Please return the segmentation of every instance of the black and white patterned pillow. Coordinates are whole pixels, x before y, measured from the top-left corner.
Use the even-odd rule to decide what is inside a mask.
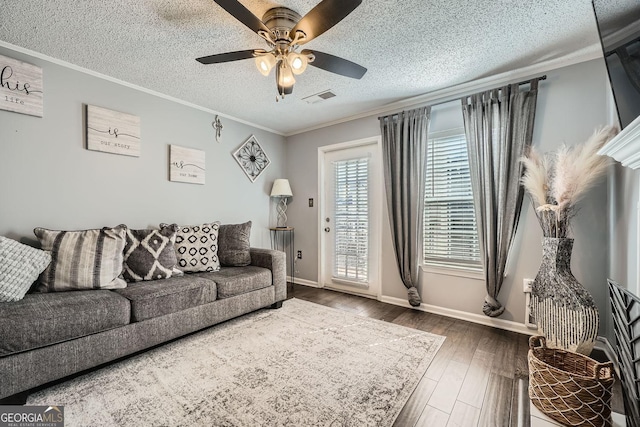
[[[123,269],[123,252],[126,241],[126,225],[120,225],[116,227],[76,231],[61,231],[38,228],[34,229],[34,233],[38,239],[43,250],[50,251],[53,260],[40,276],[37,290],[41,292],[98,289],[114,289],[126,287],[126,282],[120,277]]]
[[[128,282],[134,282],[170,278],[174,273],[174,267],[178,264],[174,245],[178,229],[177,223],[163,227],[159,230],[143,229],[137,230],[127,229],[127,239],[124,251],[124,262],[123,277]]]
[[[184,272],[211,272],[220,270],[220,264],[218,256],[218,231],[220,226],[220,222],[215,222],[198,225],[180,226],[176,236],[175,247],[178,263],[177,268]],[[167,224],[160,224],[161,228]]]

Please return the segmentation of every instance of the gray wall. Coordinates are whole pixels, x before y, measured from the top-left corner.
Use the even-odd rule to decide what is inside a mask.
[[[58,229],[77,229],[113,226],[122,223],[135,228],[145,228],[163,222],[191,224],[220,220],[224,223],[253,221],[251,241],[254,246],[269,247],[270,202],[269,193],[274,179],[283,177],[285,160],[285,142],[283,137],[226,119],[220,144],[216,142],[211,124],[214,115],[137,90],[1,47],[0,54],[43,67],[44,87],[44,118],[38,118],[0,110],[0,235],[18,239],[33,239],[32,229],[37,226]],[[85,150],[83,136],[83,104],[95,105],[140,116],[141,123],[141,156],[137,158]],[[206,154],[206,185],[169,182],[168,178],[169,143],[204,150]],[[250,182],[231,155],[251,134],[255,135],[273,162],[255,183]]]
[[[533,144],[542,151],[551,151],[563,143],[570,145],[583,142],[593,131],[595,127],[606,123],[608,115],[605,103],[606,73],[603,61],[595,60],[547,72],[548,79],[540,84]],[[318,222],[317,204],[312,208],[307,207],[307,198],[318,199],[317,147],[373,136],[380,134],[377,116],[372,116],[289,137],[287,141],[287,174],[296,197],[289,206],[289,223],[296,227],[296,249],[303,250],[305,257],[297,262],[298,277],[314,282],[318,280],[317,262],[318,252],[317,232]],[[594,296],[602,313],[606,313],[607,301],[606,284],[607,258],[607,188],[604,182],[593,190],[584,202],[573,224],[575,243],[572,264],[574,274]],[[507,307],[502,319],[524,322],[525,299],[522,290],[522,278],[534,278],[541,260],[541,230],[526,198],[519,228],[515,238],[513,254],[499,299]],[[483,281],[448,275],[425,273],[419,286],[424,303],[480,315],[485,291]],[[391,242],[386,205],[383,209],[382,263],[382,295],[406,299],[406,293],[397,272]],[[607,328],[608,319],[604,316],[602,328]],[[322,108],[330,108],[329,100]]]

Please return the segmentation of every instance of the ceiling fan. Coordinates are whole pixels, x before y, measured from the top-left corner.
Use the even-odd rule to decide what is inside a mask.
[[[220,6],[267,42],[269,50],[255,49],[223,53],[197,58],[196,60],[203,64],[213,64],[255,58],[257,68],[266,77],[275,66],[275,71],[278,94],[283,97],[292,93],[295,82],[294,76],[304,72],[308,64],[327,71],[351,78],[360,79],[366,73],[367,69],[351,61],[322,52],[306,49],[299,51],[300,46],[314,39],[334,26],[361,4],[362,0],[323,0],[303,17],[291,9],[284,7],[275,7],[268,10],[260,20],[237,0],[213,0]]]

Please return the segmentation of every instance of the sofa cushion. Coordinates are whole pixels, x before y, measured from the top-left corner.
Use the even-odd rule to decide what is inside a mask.
[[[163,279],[171,277],[177,262],[176,253],[174,247],[178,228],[176,224],[163,226],[159,230],[147,229],[134,230],[127,228],[126,237],[126,244],[124,250],[124,258],[123,277],[128,282]]]
[[[250,236],[252,221],[241,224],[226,224],[220,226],[219,235],[219,255],[221,266],[246,266],[251,263],[250,248]]]
[[[194,272],[215,271],[219,270],[220,266],[218,255],[218,234],[220,223],[217,222],[198,225],[180,226],[176,236],[175,247],[178,263],[177,268],[184,272]],[[168,224],[160,224],[160,227],[164,227]]]
[[[0,302],[18,301],[22,299],[39,275],[47,266],[51,261],[51,255],[47,252],[28,246],[11,239],[0,236]]]
[[[20,301],[0,304],[0,356],[42,347],[129,324],[130,318],[130,305],[128,300],[108,290],[93,290],[91,291],[63,292],[48,294],[40,293],[28,294]]]
[[[77,231],[60,231],[37,228],[33,231],[44,250],[51,251],[52,261],[40,276],[40,284],[36,290],[44,292],[75,290],[126,288],[126,282],[120,277],[123,267],[123,252],[126,241],[125,237],[126,225],[119,225],[118,227]]]
[[[131,301],[131,322],[136,322],[180,311],[189,308],[209,303],[216,300],[216,283],[206,278],[188,275],[155,281],[139,282],[131,284],[126,288],[114,291]]]
[[[217,285],[217,292],[218,298],[226,298],[268,287],[272,285],[272,275],[270,270],[265,268],[253,266],[247,266],[243,267],[222,267],[219,272],[205,273],[198,273],[189,277],[196,276],[214,281]]]

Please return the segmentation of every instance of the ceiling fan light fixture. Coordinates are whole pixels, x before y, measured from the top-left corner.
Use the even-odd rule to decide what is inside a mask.
[[[306,69],[309,62],[307,56],[294,52],[289,54],[287,58],[293,74],[299,75],[303,73]]]
[[[286,61],[281,61],[278,65],[276,71],[276,78],[278,89],[278,93],[281,95],[288,94],[292,93],[295,82],[295,78],[292,72],[291,68]]]
[[[256,62],[256,66],[261,74],[265,76],[269,75],[271,70],[276,64],[276,59],[273,54],[269,53],[263,55],[257,56],[255,62]]]

